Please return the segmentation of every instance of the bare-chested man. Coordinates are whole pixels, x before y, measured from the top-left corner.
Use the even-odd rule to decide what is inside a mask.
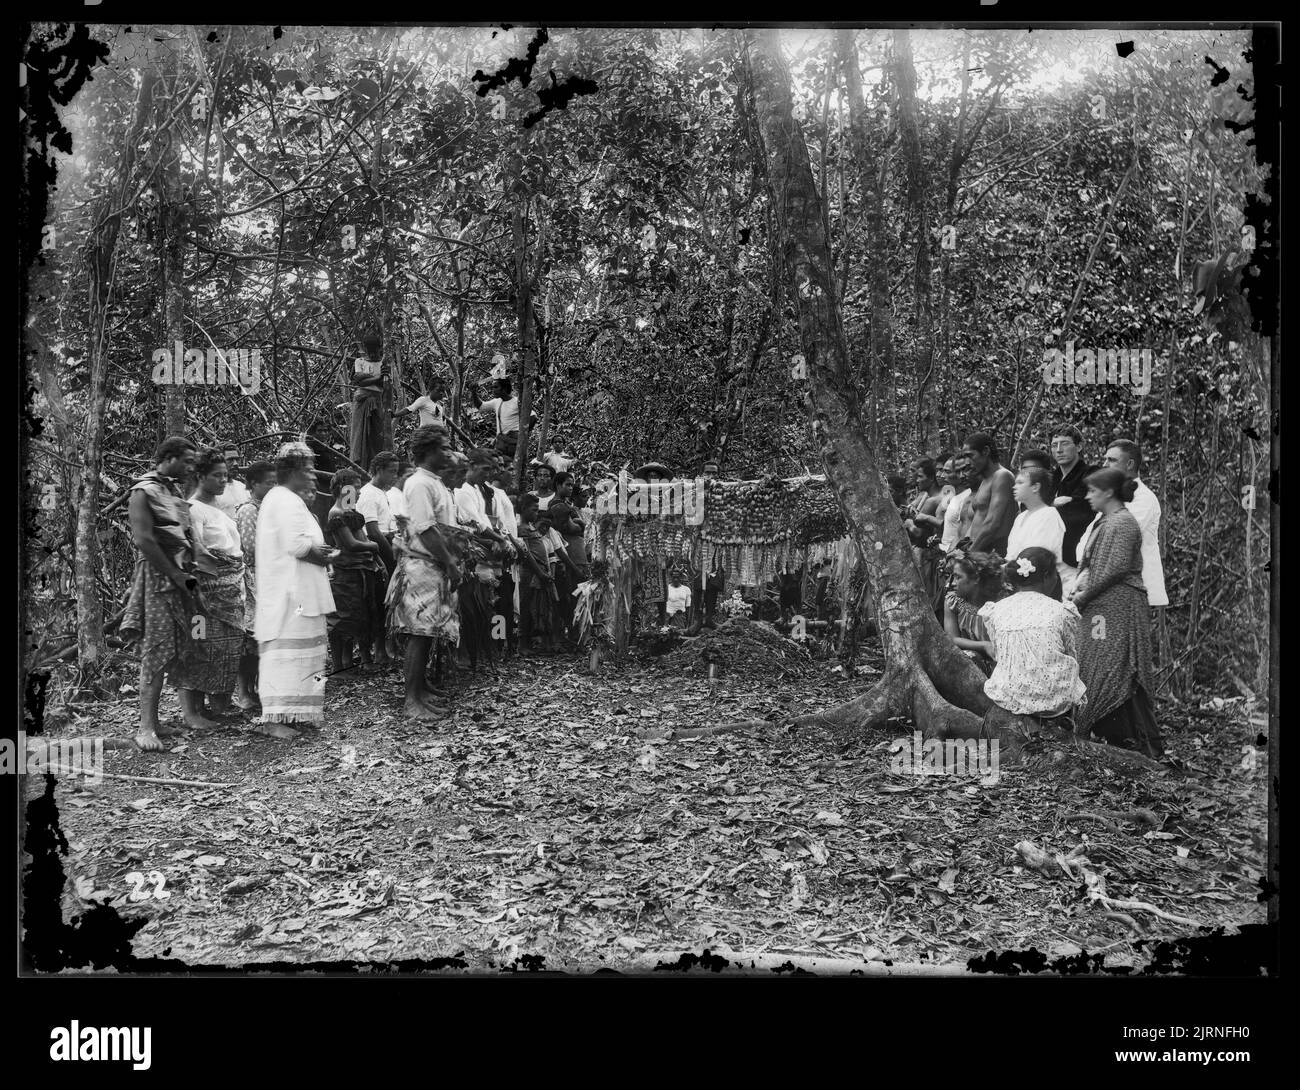
[[[1014,475],[998,462],[996,443],[987,433],[975,433],[966,439],[964,447],[970,458],[970,472],[969,482],[972,489],[971,503],[973,516],[970,528],[971,548],[976,551],[995,552],[1004,556],[1008,537],[1017,511],[1013,496]]]
[[[193,559],[189,509],[180,484],[193,472],[198,454],[194,444],[183,436],[165,438],[156,451],[156,468],[133,484],[128,507],[129,523],[138,554],[127,608],[120,629],[126,641],[140,640],[140,729],[135,741],[142,750],[163,750],[161,738],[176,733],[159,724],[158,711],[164,674],[171,674],[175,684],[184,689],[184,678],[177,676],[192,629],[192,619],[199,611],[196,600],[197,582],[190,569]],[[192,728],[209,728],[218,725],[203,717],[188,701],[180,701],[185,724]]]

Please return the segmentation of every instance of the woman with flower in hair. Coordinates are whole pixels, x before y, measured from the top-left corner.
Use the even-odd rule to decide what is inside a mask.
[[[325,546],[322,530],[299,492],[314,484],[314,461],[311,448],[302,442],[283,445],[275,461],[278,484],[264,498],[257,525],[257,608],[254,633],[259,647],[259,691],[262,703],[264,732],[278,738],[291,739],[299,733],[288,724],[319,726],[323,721],[327,642],[327,616],[336,609],[326,569],[338,552]]]
[[[1086,502],[1101,516],[1092,526],[1070,597],[1080,613],[1083,634],[1080,659],[1081,674],[1090,696],[1086,713],[1080,717],[1079,730],[1090,731],[1112,743],[1159,758],[1164,750],[1152,705],[1153,681],[1150,610],[1142,572],[1142,529],[1124,504],[1134,495],[1135,483],[1116,468],[1104,468],[1087,476]]]
[[[1067,715],[1085,700],[1085,686],[1081,680],[1077,653],[1079,614],[1073,604],[1061,602],[1061,586],[1056,554],[1042,547],[1028,547],[1006,563],[1003,574],[1013,594],[982,606],[977,614],[984,625],[996,664],[983,689],[991,701],[1012,714],[1052,720]]]
[[[1000,558],[991,553],[955,551],[949,557],[951,572],[948,591],[945,597],[944,625],[946,631],[958,648],[966,652],[987,675],[992,669],[991,645],[979,611],[986,604],[999,599],[1005,595]]]

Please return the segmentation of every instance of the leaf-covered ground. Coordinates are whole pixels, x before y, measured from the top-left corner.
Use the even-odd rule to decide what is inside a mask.
[[[1082,845],[1112,898],[1141,901],[1214,927],[1262,921],[1257,882],[1264,867],[1265,769],[1259,714],[1235,699],[1187,713],[1162,708],[1162,725],[1187,775],[1129,777],[1069,758],[1027,773],[1003,768],[999,782],[890,773],[890,734],[838,754],[818,734],[771,730],[672,739],[673,729],[757,718],[783,720],[865,689],[877,673],[869,666],[847,682],[820,664],[806,676],[781,681],[731,672],[711,687],[701,671],[632,666],[592,676],[584,659],[563,656],[510,663],[498,678],[462,682],[455,718],[430,731],[401,720],[397,673],[330,680],[326,724],[317,737],[284,744],[237,728],[186,737],[168,754],[108,751],[109,772],[234,784],[230,787],[167,786],[107,779],[95,787],[64,777],[56,790],[62,830],[68,841],[66,919],[96,900],[150,921],[134,938],[135,954],[209,965],[431,959],[459,955],[471,970],[522,964],[574,970],[643,967],[705,949],[744,955],[790,955],[959,967],[983,953],[1033,947],[1052,956],[1104,952],[1107,966],[1143,966],[1151,952],[1139,940],[1176,938],[1189,930],[1140,911],[1112,918],[1075,883],[1024,868],[1012,846],[1028,839],[1052,854]],[[134,701],[105,706],[56,733],[130,736]],[[153,890],[127,874],[164,877],[163,899],[131,900]]]

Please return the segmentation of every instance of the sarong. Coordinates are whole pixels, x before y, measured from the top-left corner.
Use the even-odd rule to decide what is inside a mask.
[[[382,631],[382,599],[378,597],[378,573],[373,569],[356,568],[340,569],[335,567],[331,587],[337,611],[330,617],[329,634],[356,640],[362,648],[367,648]]]
[[[327,650],[326,621],[324,616],[311,617],[294,614],[286,621],[278,638],[259,643],[259,695],[265,722],[304,722],[318,724],[324,720],[324,708]]]
[[[243,564],[233,560],[217,574],[197,573],[202,608],[192,620],[191,635],[182,654],[183,687],[211,694],[227,694],[233,692],[238,682],[238,668],[245,641],[243,584]]]
[[[491,636],[495,611],[495,581],[484,582],[476,571],[457,589],[461,627],[465,646],[472,663],[476,663],[479,655],[490,658],[493,646]]]
[[[349,459],[360,466],[369,466],[375,454],[384,449],[384,415],[382,411],[381,390],[361,388],[356,390],[352,398],[349,438]]]
[[[167,673],[175,685],[186,687],[180,678],[182,652],[190,641],[192,600],[187,599],[169,580],[159,574],[145,558],[137,557],[126,609],[120,628],[121,637],[129,641],[140,639],[140,679],[142,687],[161,673]]]
[[[458,600],[441,566],[436,562],[404,552],[399,558],[388,588],[386,603],[389,631],[393,633],[434,638],[455,644],[459,642]]]

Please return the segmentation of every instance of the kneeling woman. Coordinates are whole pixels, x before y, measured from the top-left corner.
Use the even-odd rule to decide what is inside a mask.
[[[1087,476],[1087,501],[1102,517],[1093,524],[1072,593],[1072,601],[1079,610],[1084,633],[1079,666],[1090,697],[1086,714],[1080,717],[1080,726],[1114,744],[1135,749],[1157,759],[1163,754],[1163,747],[1152,705],[1153,680],[1150,611],[1142,575],[1142,532],[1134,516],[1124,506],[1133,495],[1135,484],[1116,469],[1106,468]]]
[[[1004,566],[1004,578],[1013,591],[1010,596],[984,605],[979,611],[992,647],[996,665],[983,690],[994,703],[1012,714],[1061,720],[1060,725],[1069,730],[1069,720],[1062,719],[1085,701],[1085,687],[1081,680],[1077,653],[1079,613],[1072,604],[1061,602],[1061,585],[1055,553],[1040,547],[1026,548]]]
[[[986,675],[990,673],[993,663],[988,635],[980,613],[982,607],[1003,597],[1005,592],[1000,558],[992,554],[981,552],[954,552],[951,556],[952,573],[945,601],[944,628],[958,648],[968,653]]]

